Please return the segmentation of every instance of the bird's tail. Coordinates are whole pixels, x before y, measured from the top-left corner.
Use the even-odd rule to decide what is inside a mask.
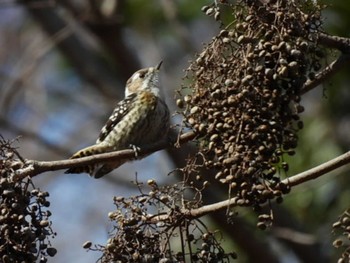
[[[105,145],[101,144],[102,145],[97,144],[85,148],[79,151],[72,155],[73,156],[69,159],[74,159],[89,156],[106,152],[110,151],[109,147]],[[95,177],[95,172],[99,165],[95,164],[93,165],[83,166],[70,168],[66,171],[65,172],[66,174],[79,173],[87,173],[91,176]]]

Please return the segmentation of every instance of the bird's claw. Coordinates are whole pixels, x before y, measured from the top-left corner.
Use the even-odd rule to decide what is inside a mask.
[[[137,159],[141,150],[141,148],[136,146],[137,145],[130,144],[130,148],[134,151],[135,157]]]

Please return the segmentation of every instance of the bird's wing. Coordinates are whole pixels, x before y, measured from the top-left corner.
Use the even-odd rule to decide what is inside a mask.
[[[99,143],[103,142],[108,135],[114,128],[125,116],[130,110],[130,109],[133,105],[133,100],[136,98],[137,94],[135,93],[131,94],[127,97],[118,103],[116,107],[112,113],[110,117],[100,132],[99,137],[95,143]]]

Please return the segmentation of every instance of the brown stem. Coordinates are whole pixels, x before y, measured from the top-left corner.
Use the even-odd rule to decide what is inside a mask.
[[[350,64],[350,54],[342,54],[339,58],[334,61],[315,76],[315,79],[306,81],[303,88],[302,87],[301,93],[304,94],[316,87],[335,74],[349,64]]]
[[[325,33],[319,33],[318,38],[318,42],[322,45],[327,46],[325,47],[337,49],[343,53],[350,53],[350,38],[341,37],[337,36],[329,35]]]
[[[349,163],[350,163],[350,151],[347,152],[331,160],[320,165],[303,172],[283,180],[282,183],[283,183],[291,187],[292,187],[317,178],[325,174],[343,166]]]
[[[343,166],[350,163],[350,151],[344,154],[337,157],[327,162],[313,168],[309,170],[290,177],[280,182],[291,187],[292,187],[317,178],[327,173]],[[236,197],[208,205],[206,205],[196,209],[184,209],[181,211],[181,215],[184,215],[188,218],[194,219],[199,218],[210,213],[220,211],[226,209],[230,207],[239,206],[236,202]],[[157,222],[170,219],[168,214],[161,214],[163,215],[154,216],[150,219]]]
[[[19,180],[27,176],[33,177],[34,176],[44,172],[64,169],[76,167],[98,163],[103,162],[120,159],[131,160],[135,158],[135,154],[134,150],[130,149],[125,150],[117,151],[100,154],[74,159],[54,161],[43,161],[27,160],[25,168],[17,171],[16,180]],[[142,148],[138,154],[138,158],[142,158],[149,154],[169,147],[169,140],[165,140],[149,146]],[[182,144],[191,140],[196,136],[193,132],[188,132],[181,135],[178,142]]]
[[[340,50],[341,54],[338,58],[326,67],[320,72],[315,76],[315,79],[307,81],[301,91],[302,95],[319,85],[342,69],[350,64],[350,38],[341,37],[337,36],[329,35],[325,33],[318,33],[318,42],[325,47]]]

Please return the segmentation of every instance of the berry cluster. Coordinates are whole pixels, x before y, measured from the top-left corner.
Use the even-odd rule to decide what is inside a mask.
[[[338,221],[333,224],[333,231],[336,233],[340,234],[341,236],[334,241],[333,244],[334,247],[339,248],[341,247],[345,249],[344,250],[339,260],[338,259],[338,263],[342,263],[349,262],[350,260],[350,209],[349,209],[343,213],[339,218]]]
[[[194,208],[199,205],[201,201],[196,199],[186,201],[183,199],[184,191],[197,191],[195,189],[185,187],[183,183],[170,186],[159,187],[154,180],[149,180],[148,185],[151,189],[147,192],[143,192],[140,187],[141,194],[130,198],[118,197],[113,198],[116,206],[116,210],[109,213],[109,217],[116,225],[111,237],[107,242],[106,246],[98,246],[92,247],[92,243],[88,241],[84,244],[84,248],[92,250],[102,251],[103,255],[99,262],[160,262],[164,263],[171,262],[229,262],[229,258],[234,258],[237,256],[233,253],[225,253],[217,239],[215,233],[208,230],[204,223],[185,215],[181,209],[182,206]]]
[[[321,67],[323,52],[317,45],[317,36],[320,25],[320,8],[312,1],[288,1],[276,0],[265,6],[259,1],[242,0],[234,5],[219,5],[205,6],[202,9],[206,14],[227,25],[204,49],[191,64],[187,72],[187,78],[190,84],[181,88],[179,92],[181,97],[177,102],[179,107],[183,109],[184,123],[198,134],[199,152],[203,159],[203,167],[216,170],[215,179],[230,187],[230,193],[236,196],[237,204],[258,208],[268,200],[275,198],[282,202],[282,195],[290,190],[287,186],[280,183],[280,173],[285,174],[289,168],[284,156],[294,154],[298,141],[298,131],[304,126],[299,116],[304,109],[300,103],[303,85],[309,80],[314,79],[316,73]],[[230,8],[232,16],[224,17],[223,7]],[[220,17],[217,12],[223,12]],[[230,22],[224,22],[224,18]]]
[[[51,247],[49,238],[55,236],[51,228],[51,221],[48,220],[52,213],[46,208],[50,206],[50,202],[47,199],[48,193],[35,188],[31,180],[27,178],[22,181],[17,182],[12,179],[16,171],[21,168],[23,163],[15,159],[17,152],[11,147],[11,143],[1,139],[0,142],[0,239],[0,261],[5,263],[10,262],[38,262],[42,263],[47,262],[48,256],[53,257],[57,252],[55,248]]]

